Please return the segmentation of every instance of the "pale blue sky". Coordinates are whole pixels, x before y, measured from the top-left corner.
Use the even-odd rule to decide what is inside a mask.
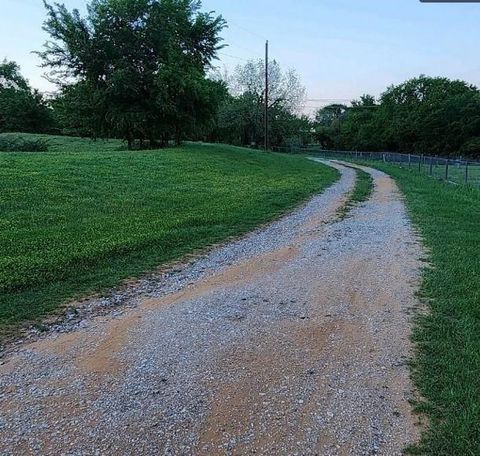
[[[377,96],[389,85],[423,73],[463,79],[480,86],[480,3],[425,4],[417,0],[246,0],[237,1],[203,0],[204,9],[220,12],[230,24],[223,35],[230,46],[222,51],[221,59],[218,65],[230,68],[250,57],[262,57],[265,38],[270,40],[270,55],[286,67],[296,67],[307,89],[309,99],[352,99],[366,92]],[[39,50],[46,37],[41,28],[45,15],[42,0],[0,0],[2,23],[0,30],[0,58],[6,57],[17,61],[33,86],[46,91],[52,88],[43,78],[38,58],[29,51]],[[65,5],[84,10],[85,0],[64,0]],[[322,103],[313,101],[308,104],[313,107]]]

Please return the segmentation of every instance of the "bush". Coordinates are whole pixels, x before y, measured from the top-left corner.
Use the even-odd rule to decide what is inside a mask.
[[[475,157],[480,157],[480,137],[474,137],[465,143],[462,147],[460,151],[463,155],[470,157],[477,158]]]
[[[15,137],[7,136],[5,137],[0,137],[0,152],[43,152],[48,151],[48,142],[43,139],[30,139]]]

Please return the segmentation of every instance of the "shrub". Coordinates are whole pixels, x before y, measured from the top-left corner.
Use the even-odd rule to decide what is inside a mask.
[[[22,138],[16,137],[7,136],[3,137],[0,137],[0,152],[43,152],[48,151],[48,143],[46,140],[37,138],[38,139],[32,139]]]
[[[475,137],[464,143],[464,144],[461,149],[460,152],[466,156],[476,158],[476,157],[480,157],[480,137]]]

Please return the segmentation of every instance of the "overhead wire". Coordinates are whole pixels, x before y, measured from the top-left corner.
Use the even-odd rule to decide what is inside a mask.
[[[349,103],[353,100],[350,98],[310,98],[305,100],[304,104],[300,106],[303,110],[315,110],[323,108],[329,104],[338,103]],[[232,26],[249,34],[263,40],[268,39],[264,35],[249,29],[231,20],[227,20],[228,26]],[[224,52],[218,52],[218,54],[224,56],[246,62],[252,60],[232,54]],[[237,48],[255,55],[256,53],[251,50],[232,42],[226,41],[227,46],[230,47]],[[259,55],[252,58],[262,58]],[[309,103],[315,103],[313,105]]]
[[[222,52],[217,52],[217,54],[225,56],[239,60],[247,62],[250,60],[241,57],[226,53]]]
[[[230,20],[227,20],[227,26],[230,25],[232,25],[237,28],[252,35],[262,39],[265,40],[268,38],[256,32],[254,32]]]

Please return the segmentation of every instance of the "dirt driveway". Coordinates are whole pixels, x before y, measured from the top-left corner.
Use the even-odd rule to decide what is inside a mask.
[[[421,251],[406,215],[404,204],[393,180],[379,171],[370,170],[376,186],[371,200],[353,210],[342,222],[335,215],[354,183],[355,172],[336,163],[342,174],[340,181],[297,211],[237,242],[233,242],[180,269],[138,294],[128,291],[128,306],[111,314],[82,321],[74,331],[49,334],[41,340],[21,346],[9,355],[0,369],[0,455],[249,455],[400,455],[404,447],[418,438],[418,430],[408,402],[412,394],[408,367],[411,308],[415,306]]]

